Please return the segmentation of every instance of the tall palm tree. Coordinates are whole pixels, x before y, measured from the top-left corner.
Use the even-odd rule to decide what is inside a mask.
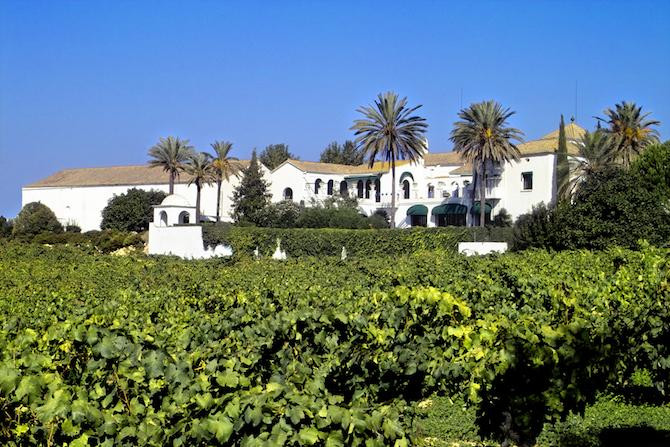
[[[480,216],[480,226],[485,226],[486,170],[488,165],[495,164],[502,164],[511,160],[518,160],[520,156],[520,150],[511,140],[522,141],[523,131],[507,126],[507,119],[515,113],[508,108],[504,109],[499,103],[490,100],[484,102],[472,104],[467,108],[460,111],[458,115],[461,120],[455,123],[450,138],[455,145],[455,149],[464,159],[472,164],[476,174],[475,183],[479,182]]]
[[[239,160],[237,158],[228,156],[232,148],[232,143],[225,141],[216,141],[210,145],[216,154],[213,157],[212,164],[215,180],[217,184],[217,195],[216,218],[218,223],[220,220],[220,205],[222,184],[223,180],[229,181],[230,177],[239,173],[240,169],[238,165],[231,162]]]
[[[373,167],[376,159],[380,157],[390,163],[392,174],[391,218],[391,227],[395,229],[396,199],[396,160],[402,160],[407,159],[414,162],[423,157],[427,144],[424,135],[428,126],[424,118],[412,114],[422,106],[407,107],[407,97],[400,99],[394,91],[378,95],[374,105],[361,107],[356,111],[364,115],[363,119],[355,120],[351,130],[355,130],[357,144],[369,159],[369,167]]]
[[[174,194],[174,183],[180,172],[183,171],[184,164],[193,152],[193,146],[189,145],[189,141],[169,136],[166,138],[160,138],[159,142],[148,150],[148,154],[151,158],[149,161],[149,165],[163,168],[164,171],[169,173],[169,194]]]
[[[211,155],[204,152],[190,154],[188,161],[184,167],[184,171],[191,177],[188,184],[195,184],[197,193],[196,198],[196,213],[195,220],[196,224],[200,222],[200,213],[201,191],[203,184],[210,184],[214,181],[215,177],[213,168]]]
[[[610,158],[628,168],[635,157],[641,153],[644,148],[648,145],[659,141],[659,131],[650,127],[660,125],[659,121],[646,119],[651,113],[641,114],[641,108],[634,103],[624,102],[615,105],[615,109],[608,108],[605,111],[606,118],[596,118],[608,125],[604,130],[612,139],[611,153]]]
[[[577,157],[571,157],[569,161],[569,181],[563,186],[563,190],[559,192],[563,197],[570,198],[577,192],[584,181],[595,173],[611,167],[614,163],[610,157],[612,142],[611,138],[602,130],[597,130],[592,133],[586,131],[578,143],[579,151]]]

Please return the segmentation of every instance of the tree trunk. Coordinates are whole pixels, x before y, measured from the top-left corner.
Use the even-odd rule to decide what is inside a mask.
[[[174,194],[174,187],[175,175],[174,171],[170,171],[169,178],[169,193],[170,195]]]
[[[486,211],[485,207],[486,185],[485,164],[485,161],[486,160],[482,161],[480,180],[480,227],[485,227],[485,219]]]
[[[219,178],[219,180],[217,180],[217,202],[216,215],[216,219],[217,223],[220,222],[220,206],[221,192],[222,182]]]
[[[391,156],[392,179],[392,183],[391,212],[391,228],[396,228],[396,184],[395,177],[396,179],[395,170],[395,155],[392,151]],[[380,184],[380,190],[381,188],[381,182]]]
[[[195,222],[195,224],[199,224],[200,222],[200,208],[201,190],[201,186],[197,181],[196,183],[196,187],[197,191],[196,198]]]

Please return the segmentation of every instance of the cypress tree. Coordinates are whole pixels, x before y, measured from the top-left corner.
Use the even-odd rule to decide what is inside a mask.
[[[556,184],[557,202],[566,199],[567,190],[567,186],[569,182],[569,169],[568,160],[567,143],[563,115],[561,115],[559,130],[559,134],[555,173]]]
[[[249,166],[243,172],[241,183],[234,190],[232,199],[233,203],[233,218],[238,222],[245,222],[252,223],[257,225],[261,224],[264,209],[269,205],[271,195],[268,190],[268,183],[263,177],[255,150],[254,149]]]

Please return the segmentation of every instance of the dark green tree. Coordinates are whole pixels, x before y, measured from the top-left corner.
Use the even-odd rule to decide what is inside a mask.
[[[493,226],[498,227],[511,227],[513,223],[512,217],[505,208],[501,208],[497,215],[493,219]]]
[[[567,185],[570,180],[570,176],[568,158],[568,154],[567,141],[565,131],[564,117],[561,114],[559,129],[559,133],[557,153],[556,157],[555,174],[557,198],[557,202],[568,198],[566,192],[568,190]]]
[[[242,178],[240,183],[234,190],[232,199],[233,205],[233,218],[238,222],[245,222],[254,224],[259,226],[263,225],[265,209],[269,204],[271,195],[268,190],[268,182],[264,179],[257,156],[255,151],[253,151],[251,160],[247,168],[242,171]]]
[[[270,144],[261,152],[259,158],[261,163],[271,170],[272,170],[288,159],[292,159],[296,160],[300,158],[289,152],[288,145],[281,143],[283,144]]]
[[[112,229],[124,231],[131,231],[140,232],[148,230],[152,218],[154,205],[159,205],[166,196],[165,192],[153,190],[148,191],[131,187],[125,194],[116,195],[108,201],[108,205],[102,210],[102,218],[101,229]]]
[[[669,204],[670,200],[670,141],[660,144],[656,144],[649,146],[637,160],[633,164],[631,172],[639,178],[642,186],[649,190],[657,192],[661,203]]]
[[[569,181],[562,185],[563,190],[558,193],[565,198],[570,198],[577,192],[584,181],[596,172],[608,169],[616,165],[610,159],[611,138],[604,132],[600,128],[592,133],[586,131],[578,143],[579,151],[577,157],[571,157],[569,161]]]
[[[578,248],[603,249],[614,245],[637,249],[639,240],[644,239],[655,245],[664,245],[670,241],[670,209],[660,201],[658,191],[647,187],[641,178],[626,170],[614,168],[593,173],[582,183],[571,204],[567,203],[557,208],[554,217],[554,247],[558,249],[574,249]]]
[[[361,165],[364,161],[364,152],[357,148],[354,142],[347,140],[342,146],[335,142],[330,143],[322,152],[320,156],[320,162],[325,163],[329,163],[349,165]]]
[[[0,238],[9,238],[12,234],[13,225],[13,221],[10,219],[5,218],[4,216],[0,216]]]
[[[38,202],[32,202],[25,205],[19,213],[14,222],[12,233],[14,237],[25,239],[30,239],[36,235],[45,232],[61,233],[63,228],[56,216],[50,208],[43,204]]]
[[[553,222],[553,212],[544,203],[540,203],[532,208],[531,212],[518,217],[514,225],[513,234],[513,250],[522,250],[530,248],[549,248],[553,246],[554,231]]]

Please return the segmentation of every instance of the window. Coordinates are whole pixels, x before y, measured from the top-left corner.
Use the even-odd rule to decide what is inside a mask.
[[[371,180],[367,180],[365,186],[365,198],[368,199],[370,198],[371,184]]]
[[[381,192],[380,181],[381,180],[377,179],[375,181],[375,200],[376,202],[380,202],[381,200]]]
[[[340,182],[340,186],[339,191],[341,196],[343,197],[347,197],[348,195],[348,183],[344,180]]]
[[[523,190],[532,190],[533,188],[533,173],[531,172],[523,172],[522,174]]]
[[[327,184],[327,195],[333,195],[334,183],[334,181],[333,180],[329,180]]]
[[[435,192],[434,186],[433,185],[429,185],[428,188],[428,192],[427,197],[430,198],[434,198]]]
[[[180,224],[189,224],[190,222],[190,216],[189,212],[185,211],[182,211],[179,215],[178,220]]]
[[[318,179],[315,181],[314,192],[317,196],[319,193],[320,188],[322,181],[321,179]]]
[[[291,188],[285,188],[283,196],[284,198],[284,200],[292,200],[293,198],[293,192]]]
[[[363,198],[364,196],[364,184],[362,180],[359,180],[357,183],[357,194],[358,198]]]
[[[410,185],[408,180],[404,180],[402,184],[403,188],[403,198],[405,199],[409,199],[410,197]]]
[[[161,211],[160,214],[160,226],[164,226],[163,227],[167,226],[167,215],[166,211]]]

